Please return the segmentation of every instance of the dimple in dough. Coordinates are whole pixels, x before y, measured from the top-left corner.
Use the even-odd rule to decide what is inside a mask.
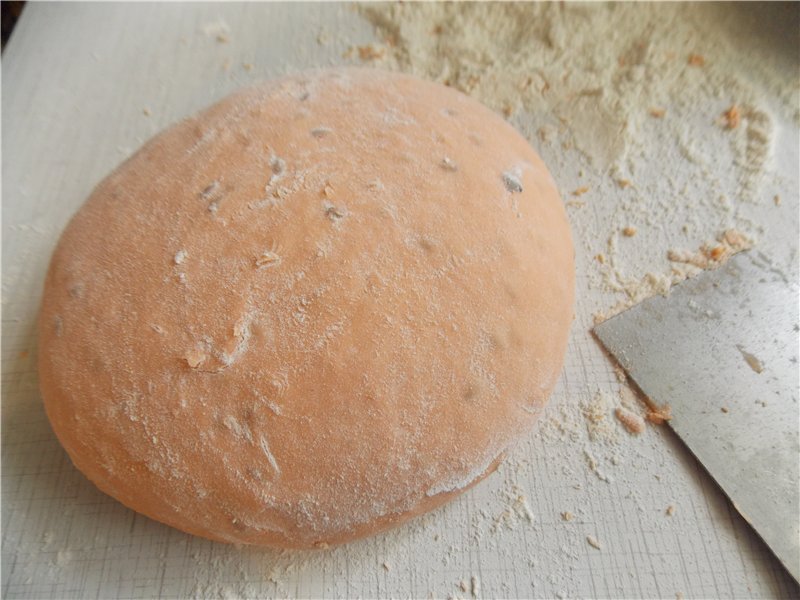
[[[529,431],[559,376],[573,314],[574,256],[569,228],[555,184],[539,156],[515,130],[484,106],[453,90],[408,76],[366,69],[337,69],[288,77],[240,91],[155,137],[100,184],[67,227],[51,260],[39,322],[41,388],[51,425],[76,466],[101,489],[134,510],[192,534],[227,542],[303,548],[341,543],[389,528],[446,502],[493,471],[511,444]]]

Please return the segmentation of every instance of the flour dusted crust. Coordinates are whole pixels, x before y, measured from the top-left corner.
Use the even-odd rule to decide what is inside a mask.
[[[551,175],[527,142],[497,115],[456,91],[408,76],[364,69],[337,69],[289,77],[238,92],[154,138],[99,185],[65,231],[50,264],[40,318],[40,378],[46,409],[56,434],[74,462],[100,489],[145,515],[191,533],[226,542],[302,547],[341,543],[388,528],[442,504],[494,470],[511,443],[530,429],[559,375],[573,313],[573,250],[567,221]]]

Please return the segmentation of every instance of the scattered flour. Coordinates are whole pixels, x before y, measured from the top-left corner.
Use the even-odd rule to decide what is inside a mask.
[[[773,200],[766,177],[773,171],[778,120],[800,124],[796,99],[800,86],[796,77],[790,80],[763,43],[753,41],[756,34],[741,29],[740,16],[723,5],[502,3],[371,3],[359,5],[358,11],[374,25],[380,42],[358,52],[358,61],[409,72],[459,89],[506,116],[539,147],[554,172],[570,173],[563,158],[577,151],[585,157],[588,174],[610,183],[597,189],[571,174],[560,182],[562,189],[589,196],[566,202],[578,240],[592,257],[598,240],[608,240],[600,260],[590,261],[589,285],[617,297],[610,310],[597,313],[601,320],[652,295],[666,294],[671,286],[696,272],[694,265],[669,260],[657,251],[664,242],[682,239],[691,244],[734,226],[751,232],[750,237],[762,229],[746,206]],[[739,52],[741,36],[747,34],[753,48],[747,53]]]
[[[714,7],[655,5],[646,9],[633,5],[538,4],[516,3],[487,4],[411,3],[407,4],[361,4],[359,10],[375,26],[382,43],[358,51],[361,60],[414,73],[460,89],[507,116],[518,110],[538,117],[552,116],[570,128],[567,144],[574,144],[597,165],[605,168],[624,159],[631,147],[639,145],[644,121],[666,116],[665,106],[698,110],[697,99],[708,102],[709,113],[716,115],[711,102],[723,91],[736,96],[734,100],[747,108],[742,111],[743,122],[752,121],[756,131],[736,138],[737,154],[751,169],[761,170],[769,153],[772,118],[759,105],[760,96],[746,83],[728,75],[742,66],[728,50],[734,42],[719,23],[730,18],[725,11]],[[781,86],[780,74],[761,68],[766,85],[779,96],[784,113],[796,117],[792,91]],[[708,59],[691,51],[696,47],[709,50]],[[624,32],[618,28],[621,22],[631,24]]]
[[[657,295],[668,295],[672,286],[705,270],[716,269],[727,261],[730,257],[739,252],[753,247],[753,242],[746,234],[734,229],[728,229],[718,235],[715,242],[705,242],[696,252],[682,249],[670,249],[667,253],[667,258],[671,265],[669,273],[646,273],[644,277],[639,279],[625,275],[618,266],[618,236],[615,231],[608,239],[608,259],[603,261],[602,270],[603,281],[607,289],[624,294],[624,298],[607,311],[599,311],[594,314],[595,325],[648,298]]]

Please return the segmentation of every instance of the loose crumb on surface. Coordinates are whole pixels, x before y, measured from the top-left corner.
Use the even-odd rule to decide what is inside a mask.
[[[649,111],[650,116],[655,118],[659,118],[659,119],[664,117],[666,113],[666,109],[662,108],[650,108]]]
[[[649,407],[645,417],[648,421],[656,425],[660,425],[671,419],[671,408],[668,404],[663,406],[655,408]]]
[[[253,64],[248,62],[241,63],[244,70],[249,72],[252,71],[252,70],[254,66]]]
[[[589,191],[589,187],[587,186],[583,186],[578,188],[572,192],[572,195],[578,197],[584,194]]]
[[[701,67],[705,65],[705,60],[704,56],[697,54],[693,53],[688,55],[688,64],[691,66]]]
[[[358,46],[357,49],[359,59],[363,61],[375,60],[379,59],[383,57],[385,53],[385,48],[380,46],[376,47],[377,46],[371,45]]]
[[[667,507],[665,512],[666,516],[673,516],[675,511],[675,506],[671,504]]]
[[[567,521],[572,521],[574,517],[574,515],[569,511],[565,511],[561,513],[561,516],[562,520]]]
[[[725,120],[725,127],[728,129],[734,129],[738,127],[741,121],[741,115],[738,108],[735,104],[722,114]]]
[[[390,572],[390,565],[387,563],[389,562],[383,562],[382,565],[383,569],[388,572],[389,570]]]
[[[631,186],[632,184],[631,180],[625,179],[619,179],[615,181],[620,188],[624,189]]]
[[[148,117],[152,114],[149,108],[145,107],[142,109],[143,115]]]
[[[741,346],[737,344],[737,348],[740,352],[743,358],[747,364],[754,372],[758,374],[762,373],[764,369],[764,365],[758,357],[753,354],[748,352]]]
[[[637,234],[637,230],[636,228],[631,226],[626,226],[628,227],[623,228],[622,232],[624,236],[628,237],[632,237]]]
[[[627,431],[635,435],[641,434],[645,429],[645,420],[640,416],[622,407],[618,407],[615,411],[615,415],[617,418],[623,425]]]
[[[605,257],[602,253],[598,253],[600,254],[595,255],[595,260],[601,264],[603,264],[606,262]]]
[[[751,248],[753,243],[747,236],[735,229],[728,229],[717,237],[718,244],[705,244],[696,252],[681,250],[670,249],[667,254],[667,258],[672,262],[686,264],[699,269],[717,268],[725,260],[737,252]]]
[[[781,202],[781,199],[780,195],[775,195],[773,199],[774,205],[776,206],[780,206]]]
[[[476,598],[480,595],[481,590],[480,585],[480,579],[474,574],[471,578],[471,583],[470,587],[471,595]]]
[[[586,539],[588,544],[594,548],[598,550],[602,550],[602,546],[600,542],[593,536],[589,535]]]
[[[723,407],[720,408],[721,412],[726,413],[730,412],[728,408],[723,406]]]
[[[731,248],[727,247],[724,245],[718,245],[711,248],[710,252],[710,256],[714,261],[720,260],[727,257],[730,253]]]

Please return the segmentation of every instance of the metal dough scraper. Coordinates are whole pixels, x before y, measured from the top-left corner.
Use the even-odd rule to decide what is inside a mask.
[[[751,251],[738,254],[716,270],[705,272],[673,288],[668,297],[652,297],[593,328],[603,345],[612,353],[652,403],[671,407],[670,425],[710,473],[744,518],[751,524],[795,579],[800,581],[800,423],[798,353],[798,282],[772,268],[764,257]]]

